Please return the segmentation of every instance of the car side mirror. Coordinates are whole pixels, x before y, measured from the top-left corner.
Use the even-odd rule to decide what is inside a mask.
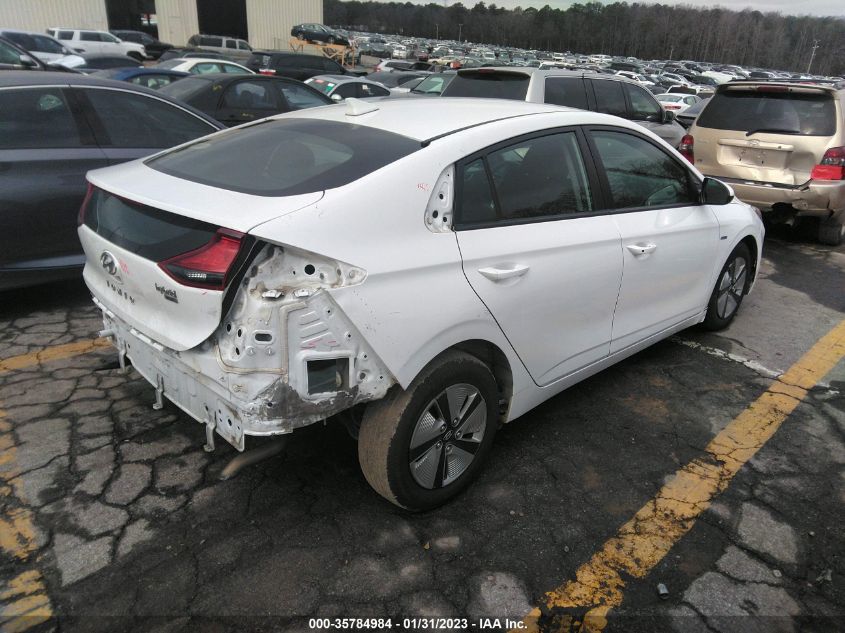
[[[673,121],[675,121],[676,117],[675,112],[670,110],[664,110],[663,113],[663,123],[669,123]]]
[[[727,185],[716,179],[705,176],[702,186],[701,195],[701,202],[705,204],[714,205],[724,205],[730,203],[734,197],[734,193]]]
[[[24,54],[20,54],[19,58],[22,65],[29,68],[34,68],[39,67],[37,63],[30,55]]]
[[[334,101],[336,101],[338,102],[343,100],[343,97],[339,94],[337,93],[333,93],[330,98]]]

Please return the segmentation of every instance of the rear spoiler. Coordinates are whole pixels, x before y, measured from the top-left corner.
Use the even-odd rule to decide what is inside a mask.
[[[822,88],[829,88],[834,90],[845,89],[845,79],[805,79],[764,78],[760,79],[734,79],[719,86],[733,86],[740,85],[744,87],[762,84],[777,85],[782,84],[788,87],[805,87],[816,86]]]

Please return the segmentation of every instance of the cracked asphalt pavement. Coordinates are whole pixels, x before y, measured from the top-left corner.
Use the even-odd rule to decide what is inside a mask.
[[[520,620],[549,591],[565,583],[685,465],[704,456],[707,445],[827,333],[845,319],[845,248],[827,248],[782,235],[767,240],[760,278],[733,325],[722,334],[687,330],[562,393],[500,431],[486,467],[475,484],[452,504],[424,514],[410,514],[388,504],[370,490],[358,468],[356,446],[341,423],[316,424],[293,434],[286,451],[221,482],[219,473],[236,452],[220,440],[214,453],[203,452],[205,429],[170,404],[154,412],[154,391],[136,372],[120,373],[111,347],[73,347],[95,338],[102,324],[81,281],[0,293],[0,359],[20,358],[47,349],[41,361],[0,369],[0,628],[10,631],[308,630],[309,617],[496,617]],[[840,361],[801,400],[780,426],[642,577],[623,576],[622,603],[612,609],[602,627],[605,631],[750,632],[845,631],[845,362]],[[557,630],[579,630],[583,613],[576,610],[564,628],[557,618]]]

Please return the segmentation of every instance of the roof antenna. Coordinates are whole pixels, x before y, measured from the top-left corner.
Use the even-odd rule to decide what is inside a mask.
[[[373,112],[378,111],[379,107],[375,104],[356,98],[350,98],[345,99],[344,103],[346,104],[346,116],[359,116]]]

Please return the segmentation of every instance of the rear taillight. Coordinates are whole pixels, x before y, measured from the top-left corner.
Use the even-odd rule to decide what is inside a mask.
[[[694,139],[692,135],[687,134],[682,139],[678,147],[679,153],[687,159],[690,163],[694,164]]]
[[[669,104],[664,104],[663,107],[667,110],[680,110],[682,106]]]
[[[219,229],[210,242],[202,247],[158,263],[159,267],[171,277],[183,285],[218,290],[224,290],[228,281],[233,265],[241,248],[243,233],[223,229]]]
[[[91,183],[87,183],[87,191],[81,206],[79,210],[77,221],[79,227],[84,223],[88,205],[89,205],[94,191],[94,187]]]
[[[845,180],[845,147],[833,147],[826,151],[820,163],[814,166],[811,172],[811,179],[816,180]]]
[[[264,75],[268,75],[272,76],[276,74],[276,70],[267,68],[265,69],[259,69],[259,74]]]

